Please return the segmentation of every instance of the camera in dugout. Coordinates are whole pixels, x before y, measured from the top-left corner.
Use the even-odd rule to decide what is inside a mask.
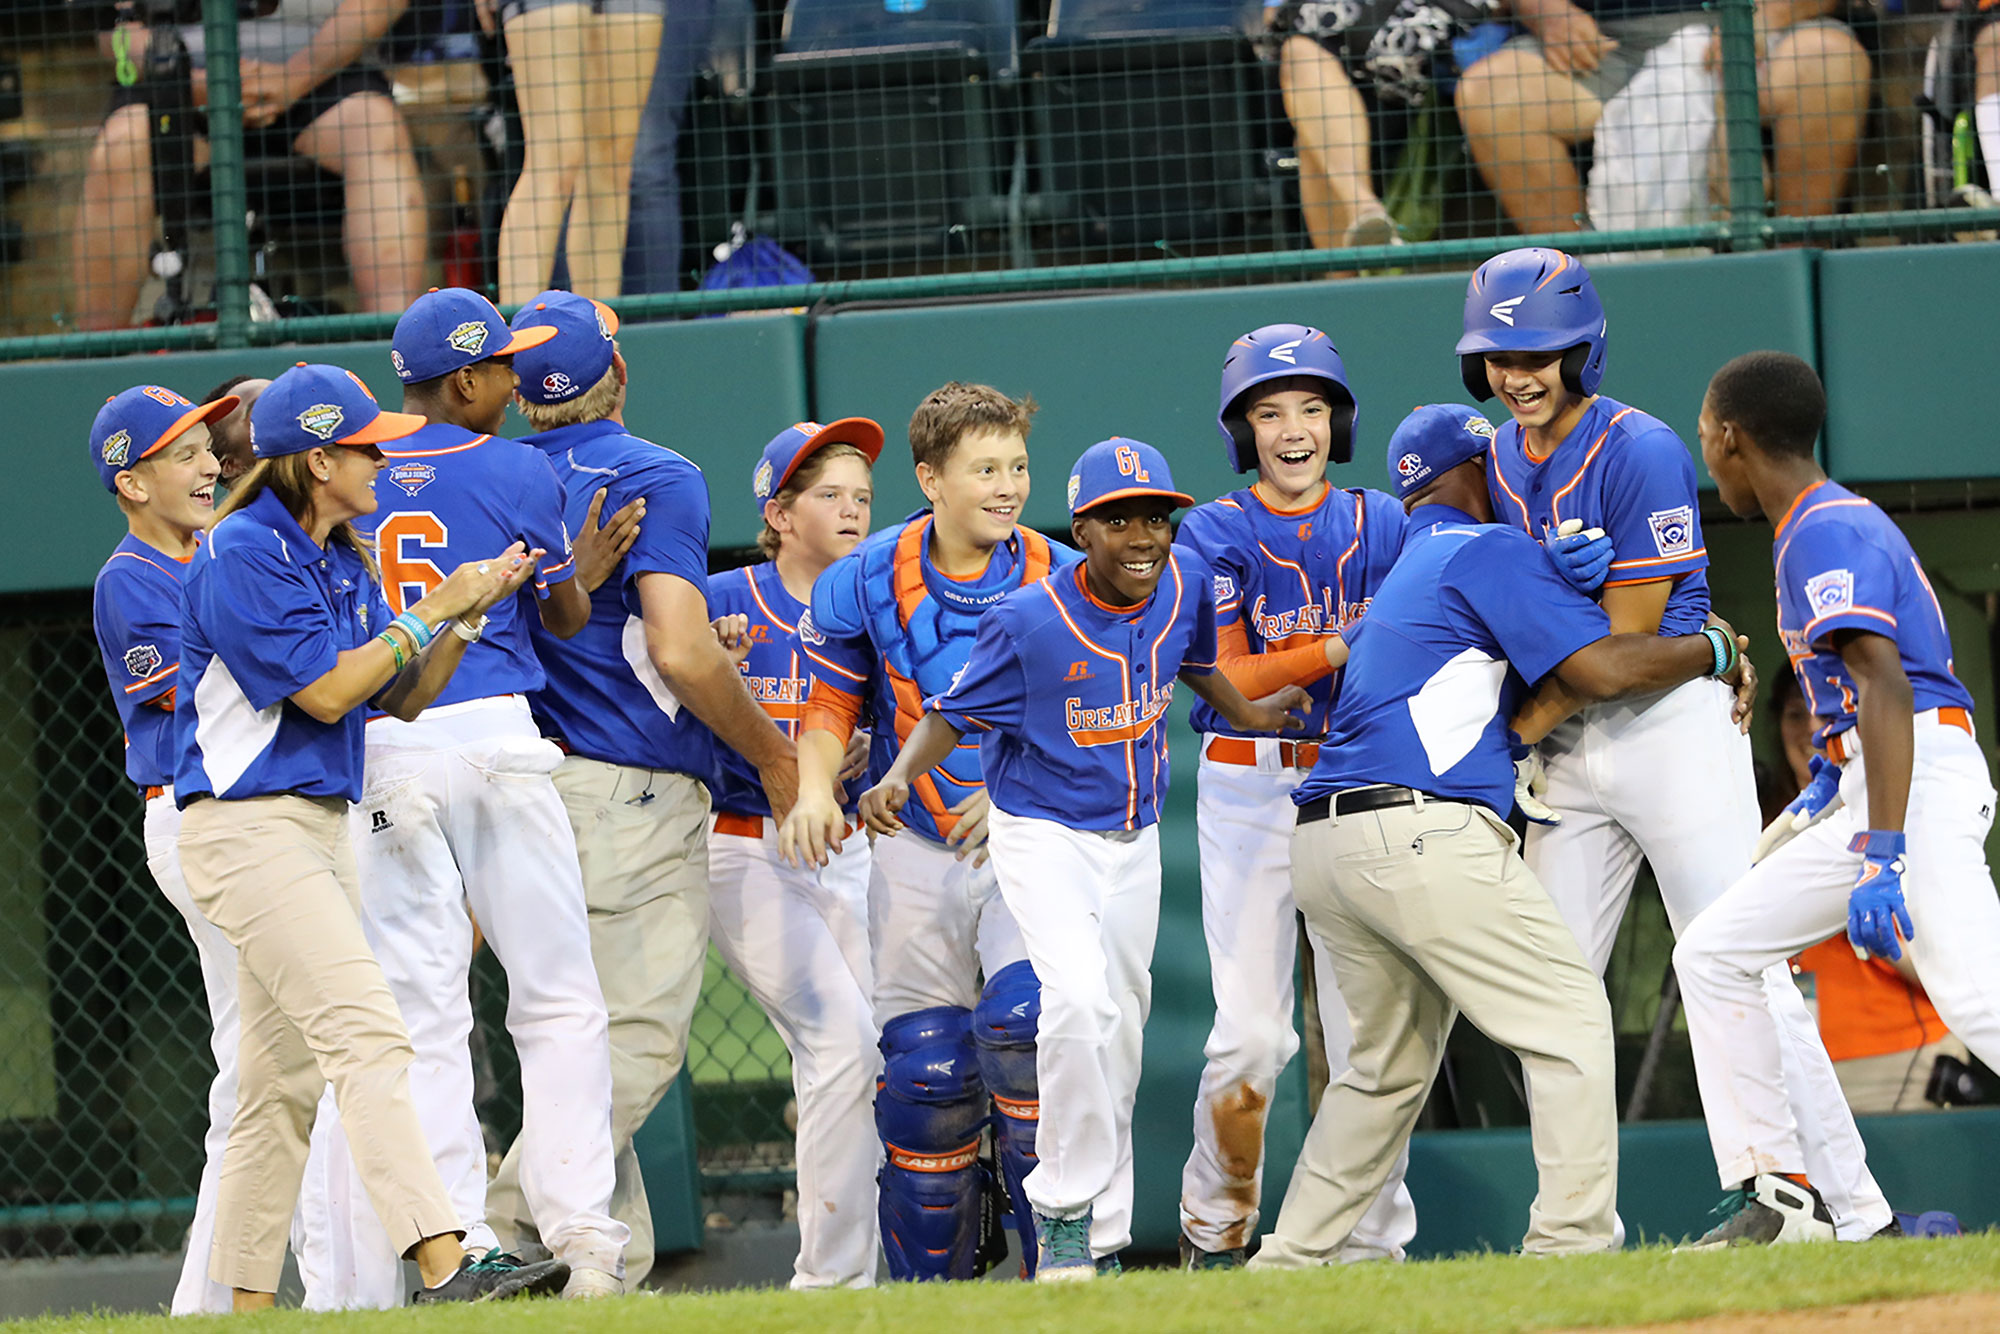
[[[1039,1012],[1039,981],[1024,960],[1001,969],[987,983],[975,1011],[955,1006],[930,1007],[897,1017],[884,1026],[880,1045],[885,1060],[876,1100],[877,1127],[885,1148],[878,1203],[882,1240],[892,1279],[911,1281],[975,1278],[1006,1255],[998,1224],[1004,1201],[1010,1202],[1018,1237],[1023,1237],[1024,1277],[1031,1277],[1035,1260],[1032,1215],[1021,1183],[1035,1164],[1035,1138],[1039,1112],[1034,1045]],[[984,1158],[984,1145],[990,1128],[999,1172]]]

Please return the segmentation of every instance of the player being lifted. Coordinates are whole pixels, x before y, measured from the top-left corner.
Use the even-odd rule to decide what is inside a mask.
[[[1613,631],[1686,635],[1702,630],[1710,610],[1694,471],[1688,448],[1664,422],[1598,393],[1605,369],[1608,321],[1589,273],[1574,256],[1544,247],[1509,251],[1481,265],[1469,282],[1458,351],[1464,384],[1480,401],[1498,396],[1512,417],[1496,432],[1488,475],[1495,516],[1545,542],[1573,585],[1599,594]],[[1546,803],[1521,801],[1532,820],[1523,854],[1602,976],[1642,857],[1651,865],[1675,936],[1748,869],[1759,822],[1748,740],[1738,725],[1729,686],[1703,678],[1660,694],[1583,707],[1556,682],[1545,682],[1520,715],[1532,736],[1560,717],[1538,750],[1546,772]],[[1763,978],[1767,1000],[1781,1029],[1784,1085],[1805,1131],[1812,1174],[1848,1237],[1869,1237],[1892,1220],[1890,1208],[1873,1179],[1813,1020],[1781,960]],[[1754,677],[1746,677],[1737,698],[1754,699]]]
[[[984,850],[989,807],[976,747],[966,745],[912,780],[916,799],[904,817],[911,833],[875,848],[869,895],[875,1012],[885,1064],[875,1115],[887,1156],[880,1178],[879,1221],[892,1278],[969,1278],[977,1270],[984,1169],[975,1161],[991,1095],[998,1101],[997,1142],[1023,1248],[1032,1267],[1032,1223],[1020,1182],[1033,1165],[1037,1108],[1032,1059],[1038,986]],[[820,576],[798,631],[813,680],[799,738],[800,798],[780,832],[780,853],[821,867],[844,847],[845,820],[835,786],[848,738],[865,710],[873,724],[873,771],[884,772],[924,714],[922,701],[944,691],[964,665],[981,617],[1006,595],[1077,556],[1017,523],[1030,492],[1027,440],[1034,404],[981,385],[950,382],[924,398],[908,428],[916,476],[931,508],[871,537]]]
[[[1834,1234],[1826,1210],[1797,1176],[1813,1168],[1775,1073],[1784,1036],[1756,1000],[1766,970],[1844,926],[1853,947],[1895,961],[1907,941],[1915,970],[1941,1018],[1984,1062],[2000,1062],[2000,990],[1991,965],[2000,952],[2000,903],[1983,852],[1996,798],[1971,722],[1972,697],[1953,674],[1951,644],[1942,607],[1906,537],[1878,507],[1825,477],[1812,451],[1826,412],[1824,390],[1810,365],[1787,353],[1757,352],[1730,361],[1710,382],[1698,424],[1703,456],[1726,505],[1741,517],[1763,516],[1775,525],[1779,634],[1818,723],[1814,782],[1766,831],[1759,863],[1698,917],[1675,950],[1706,1119],[1725,1195],[1723,1219],[1697,1246],[1825,1240]]]
[[[1316,761],[1345,647],[1338,633],[1357,619],[1400,552],[1407,523],[1400,503],[1380,492],[1334,488],[1327,479],[1328,464],[1351,461],[1356,407],[1342,360],[1326,333],[1301,325],[1276,323],[1235,339],[1224,360],[1218,421],[1232,469],[1257,472],[1255,484],[1192,510],[1181,524],[1176,545],[1201,558],[1213,571],[1221,671],[1244,695],[1256,699],[1291,683],[1307,688],[1312,699],[1297,740],[1254,734],[1234,725],[1203,700],[1194,705],[1191,722],[1201,740],[1197,804],[1203,915],[1216,1009],[1194,1115],[1194,1147],[1183,1171],[1181,1259],[1190,1268],[1239,1267],[1258,1224],[1264,1126],[1277,1079],[1300,1045],[1293,1023],[1297,915],[1289,880],[1293,790]],[[1417,1224],[1399,1164],[1381,1198],[1356,1229],[1346,1258],[1400,1257]],[[1347,1065],[1348,1021],[1329,966],[1315,970],[1329,1067],[1336,1075]]]
[[[1175,490],[1166,460],[1148,444],[1113,438],[1085,450],[1069,477],[1072,533],[1085,561],[1009,594],[982,620],[966,667],[948,691],[925,701],[927,712],[881,783],[864,795],[860,810],[877,834],[900,834],[913,783],[975,731],[991,800],[990,843],[999,884],[1042,986],[1035,1067],[1042,1108],[1037,1163],[1025,1180],[1038,1246],[1037,1281],[1088,1279],[1117,1270],[1117,1253],[1129,1240],[1134,1165],[1131,1132],[1160,903],[1159,814],[1169,779],[1164,721],[1178,680],[1245,735],[1276,732],[1298,721],[1284,710],[1306,699],[1296,686],[1254,705],[1217,671],[1213,577],[1197,558],[1173,549],[1172,511],[1193,501]]]
[[[796,1150],[800,1242],[791,1287],[872,1286],[877,1266],[876,1171],[880,1155],[872,1118],[878,1067],[868,932],[869,843],[849,837],[823,867],[797,867],[780,858],[770,806],[754,769],[730,748],[717,744],[709,854],[711,941],[777,1028],[791,1056],[797,1109]],[[781,730],[795,736],[810,680],[795,631],[818,575],[867,536],[872,509],[871,466],[883,448],[883,429],[870,419],[789,426],[766,445],[753,477],[765,562],[711,576],[708,592],[709,613],[732,622],[725,633],[756,699]]]

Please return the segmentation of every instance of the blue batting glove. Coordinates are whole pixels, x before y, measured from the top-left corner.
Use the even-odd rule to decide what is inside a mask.
[[[1856,949],[1893,961],[1902,956],[1898,933],[1904,941],[1914,939],[1913,925],[1905,905],[1901,882],[1904,869],[1905,835],[1899,831],[1870,831],[1855,835],[1848,850],[1862,854],[1863,862],[1849,900],[1848,937]]]
[[[1543,543],[1555,567],[1564,579],[1581,593],[1592,594],[1603,584],[1615,554],[1612,542],[1601,530],[1564,534],[1554,531],[1545,532]]]
[[[1786,806],[1786,813],[1794,817],[1794,828],[1802,829],[1817,819],[1839,795],[1842,775],[1842,767],[1815,753],[1809,761],[1809,780],[1804,790]]]

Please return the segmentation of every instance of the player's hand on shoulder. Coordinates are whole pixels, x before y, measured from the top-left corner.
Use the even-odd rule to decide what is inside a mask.
[[[593,496],[573,545],[573,556],[576,563],[575,577],[586,593],[593,592],[607,580],[636,540],[646,510],[643,496],[633,499],[600,524],[600,515],[608,495],[608,488],[600,488]]]
[[[879,782],[862,793],[858,805],[858,813],[869,832],[890,838],[905,828],[897,813],[909,802],[910,784],[892,772]]]
[[[751,641],[748,634],[749,618],[745,613],[734,613],[715,618],[710,623],[719,643],[734,664],[740,667],[748,659],[751,649]]]
[[[969,795],[950,809],[957,819],[952,829],[946,836],[946,845],[956,852],[957,859],[962,861],[971,856],[974,867],[983,866],[989,855],[987,841],[991,803],[987,790],[983,787]]]
[[[1603,584],[1615,555],[1611,539],[1599,528],[1584,529],[1581,519],[1565,519],[1557,529],[1544,531],[1543,545],[1558,573],[1582,594],[1594,594]]]
[[[789,811],[779,824],[778,848],[781,858],[794,867],[825,867],[830,852],[840,852],[845,830],[845,818],[833,791],[810,790],[798,793]]]

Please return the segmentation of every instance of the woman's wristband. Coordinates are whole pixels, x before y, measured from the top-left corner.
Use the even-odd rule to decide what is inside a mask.
[[[398,640],[387,630],[375,637],[389,646],[393,656],[395,673],[400,674],[406,665],[408,657]]]
[[[413,643],[413,652],[421,652],[435,637],[436,631],[411,611],[406,611],[394,618],[390,625],[403,629],[410,635]]]
[[[450,631],[469,644],[479,642],[487,622],[487,617],[483,614],[474,620],[469,621],[464,618],[455,618],[450,624]]]

